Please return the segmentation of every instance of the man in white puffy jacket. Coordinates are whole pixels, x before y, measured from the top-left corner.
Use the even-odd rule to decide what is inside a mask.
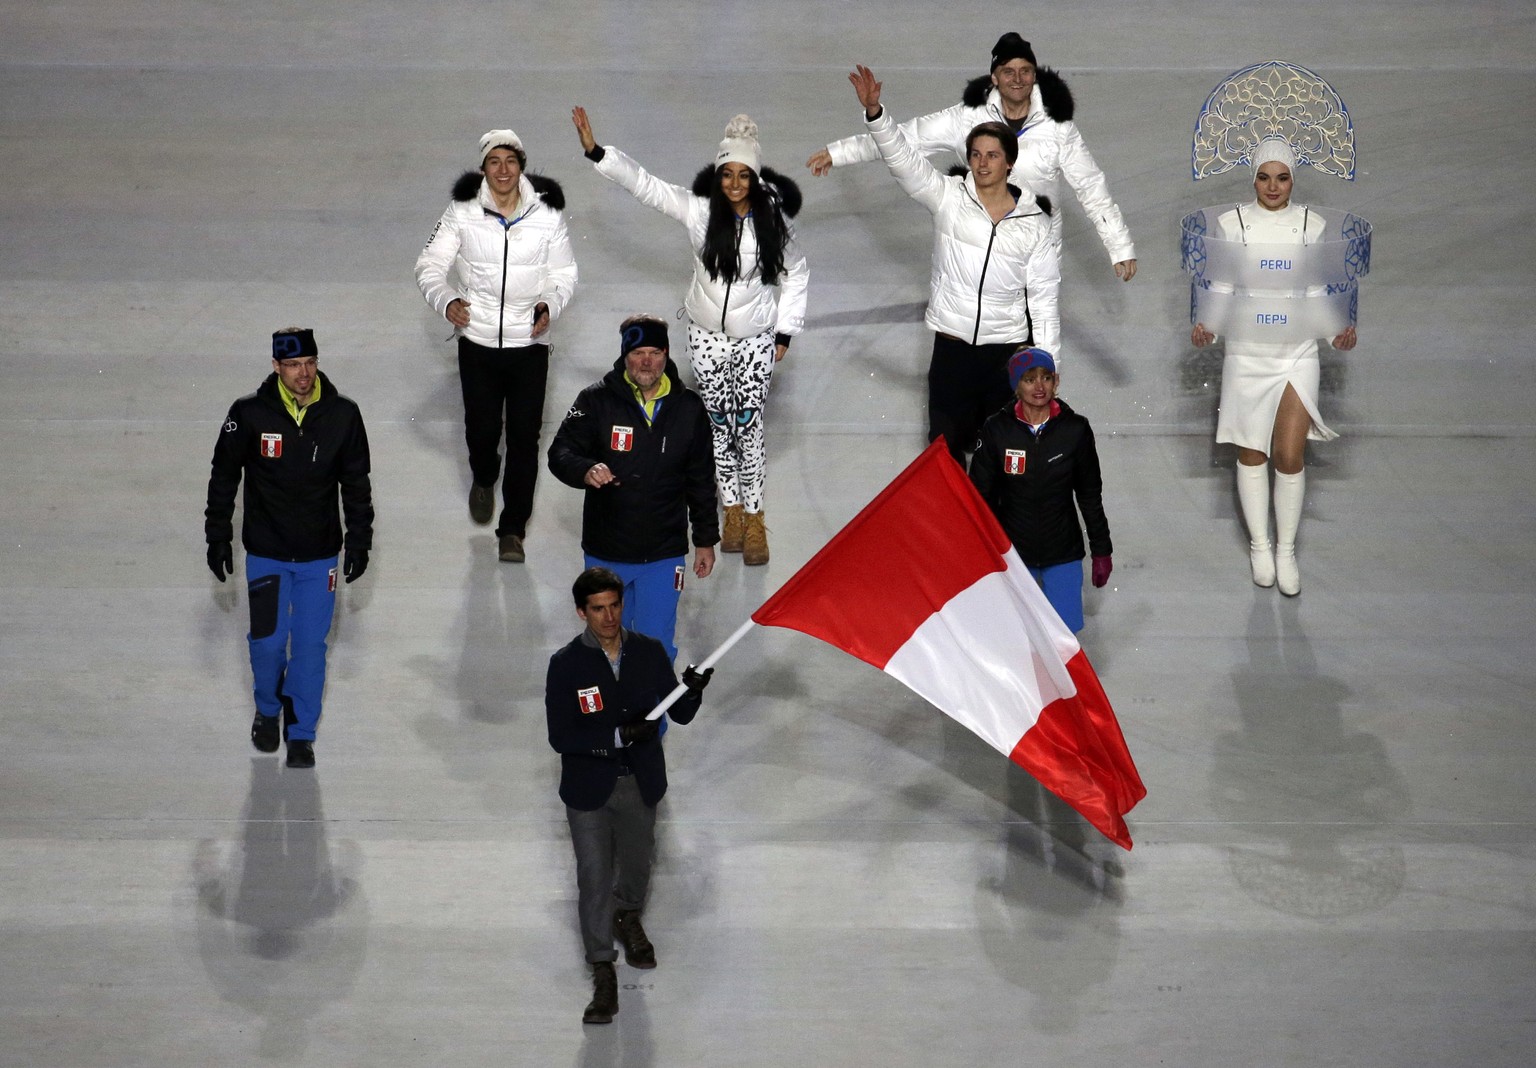
[[[503,508],[496,530],[500,560],[522,563],[538,468],[538,448],[548,368],[547,332],[572,297],[578,273],[563,216],[564,193],[554,180],[525,173],[526,152],[512,129],[488,131],[479,142],[480,171],[466,171],[454,185],[452,199],[416,261],[415,274],[426,302],[456,329],[472,482],[468,506],[474,522],[488,525],[494,514],[503,420],[507,438],[506,473],[502,484]]]
[[[991,74],[968,82],[960,103],[938,112],[914,118],[900,125],[907,140],[925,156],[948,148],[964,161],[966,137],[977,124],[990,121],[1004,122],[1017,136],[1018,155],[1011,172],[1012,182],[1035,195],[1049,197],[1058,210],[1053,213],[1052,233],[1059,250],[1061,239],[1059,180],[1064,177],[1096,229],[1118,276],[1127,282],[1136,272],[1135,248],[1120,211],[1112,199],[1105,178],[1072,120],[1076,108],[1066,83],[1051,68],[1038,68],[1030,43],[1013,32],[1004,34],[992,49]],[[834,167],[880,159],[879,150],[868,134],[837,140],[811,156],[806,165],[819,177]]]
[[[924,322],[936,333],[928,376],[929,442],[942,435],[954,457],[964,466],[965,454],[975,448],[982,423],[1012,397],[1007,371],[1007,360],[1022,343],[1048,348],[1060,340],[1057,298],[1059,263],[1046,207],[1008,181],[1016,144],[1005,126],[984,122],[969,133],[967,152],[970,172],[964,177],[941,175],[910,143],[880,105],[880,85],[868,68],[860,66],[850,75],[876,146],[904,191],[924,205],[935,217],[929,304]]]

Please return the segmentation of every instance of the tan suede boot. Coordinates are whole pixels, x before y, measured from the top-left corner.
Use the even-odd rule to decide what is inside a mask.
[[[744,505],[737,504],[726,506],[719,551],[729,553],[739,553],[743,551],[745,516]]]
[[[764,565],[769,562],[769,551],[766,533],[764,513],[746,513],[743,540],[744,564],[748,566]]]

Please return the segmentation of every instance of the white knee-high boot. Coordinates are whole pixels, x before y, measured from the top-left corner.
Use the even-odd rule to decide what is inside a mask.
[[[1250,536],[1250,557],[1253,583],[1261,587],[1272,587],[1276,581],[1276,564],[1269,533],[1270,491],[1268,464],[1249,466],[1238,463],[1236,467],[1236,482],[1242,514]]]
[[[1295,597],[1300,591],[1300,577],[1295,555],[1295,541],[1302,513],[1305,488],[1305,469],[1292,475],[1276,471],[1274,489],[1274,509],[1276,524],[1276,577],[1280,593]]]

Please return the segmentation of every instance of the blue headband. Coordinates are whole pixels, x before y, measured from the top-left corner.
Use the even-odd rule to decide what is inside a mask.
[[[289,359],[319,356],[312,329],[288,329],[274,332],[272,336],[273,359],[279,361]]]
[[[621,329],[621,356],[626,356],[633,349],[640,347],[651,347],[664,350],[669,350],[668,331],[666,323],[660,320],[642,319]]]

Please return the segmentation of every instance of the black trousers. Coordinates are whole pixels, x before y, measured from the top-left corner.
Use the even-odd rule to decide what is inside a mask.
[[[542,424],[549,355],[547,344],[498,349],[485,347],[461,337],[459,343],[459,365],[465,412],[465,433],[474,484],[494,487],[501,470],[500,446],[504,421],[506,430],[506,471],[502,486],[503,507],[495,534],[524,536],[531,511],[539,464],[539,436]]]
[[[966,453],[976,449],[982,422],[1009,402],[1012,396],[1007,377],[1007,360],[1026,341],[973,345],[945,334],[936,334],[928,374],[929,442],[943,435],[952,456],[964,467]]]

